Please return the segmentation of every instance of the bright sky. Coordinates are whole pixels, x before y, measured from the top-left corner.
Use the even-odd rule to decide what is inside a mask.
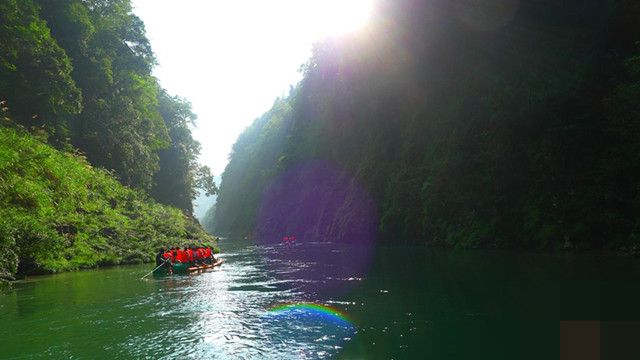
[[[325,36],[338,35],[355,30],[365,23],[374,0],[133,0],[134,13],[144,21],[148,37],[159,63],[154,72],[161,84],[172,95],[177,95],[190,101],[198,118],[194,136],[203,146],[199,162],[210,167],[215,175],[220,175],[226,166],[231,148],[241,131],[269,109],[277,97],[288,94],[289,86],[302,80],[298,69],[309,59],[313,42]]]

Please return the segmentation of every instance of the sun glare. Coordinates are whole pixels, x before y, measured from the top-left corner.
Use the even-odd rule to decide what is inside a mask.
[[[228,160],[227,155],[239,133],[258,116],[268,110],[273,103],[273,99],[286,93],[291,85],[300,81],[301,73],[297,70],[311,57],[313,43],[327,37],[336,37],[363,30],[374,15],[376,0],[188,0],[179,2],[168,0],[133,0],[135,14],[141,17],[160,65],[154,69],[154,74],[170,92],[187,98],[192,102],[194,111],[198,114],[198,130],[195,135],[202,144],[201,160],[217,174],[223,172]],[[219,133],[217,142],[210,141],[206,134]],[[225,99],[215,102],[210,99]]]
[[[358,30],[366,24],[373,6],[372,0],[325,0],[321,1],[309,1],[308,17],[311,21],[308,25],[314,28],[314,32],[319,36],[335,36],[344,34]]]

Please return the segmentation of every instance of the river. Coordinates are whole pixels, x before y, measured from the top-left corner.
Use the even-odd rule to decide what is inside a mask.
[[[0,358],[7,359],[419,359],[426,358],[557,359],[561,348],[560,330],[562,322],[597,320],[619,321],[638,320],[638,281],[640,273],[636,258],[475,250],[463,251],[394,246],[376,248],[368,264],[351,274],[365,250],[335,245],[299,242],[292,246],[258,246],[251,240],[223,239],[220,244],[224,265],[195,275],[151,276],[141,279],[150,269],[149,265],[123,266],[27,278],[0,292]]]

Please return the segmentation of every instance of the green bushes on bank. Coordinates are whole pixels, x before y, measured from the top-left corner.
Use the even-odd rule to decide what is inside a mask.
[[[81,154],[60,152],[44,142],[44,131],[33,136],[20,128],[0,127],[0,279],[13,279],[18,274],[33,274],[65,271],[111,264],[151,262],[156,248],[214,241],[195,220],[185,215],[178,209],[158,204],[141,191],[136,191],[121,185],[112,173],[103,169],[93,168]]]

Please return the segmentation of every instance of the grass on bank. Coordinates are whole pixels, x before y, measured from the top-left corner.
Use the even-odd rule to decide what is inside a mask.
[[[19,128],[0,126],[0,279],[10,280],[21,274],[37,274],[66,271],[112,264],[137,263],[152,261],[157,248],[212,243],[214,239],[193,219],[186,216],[178,209],[158,204],[143,192],[130,189],[121,185],[110,171],[92,167],[81,154],[61,152],[46,144],[44,131],[34,136]]]

